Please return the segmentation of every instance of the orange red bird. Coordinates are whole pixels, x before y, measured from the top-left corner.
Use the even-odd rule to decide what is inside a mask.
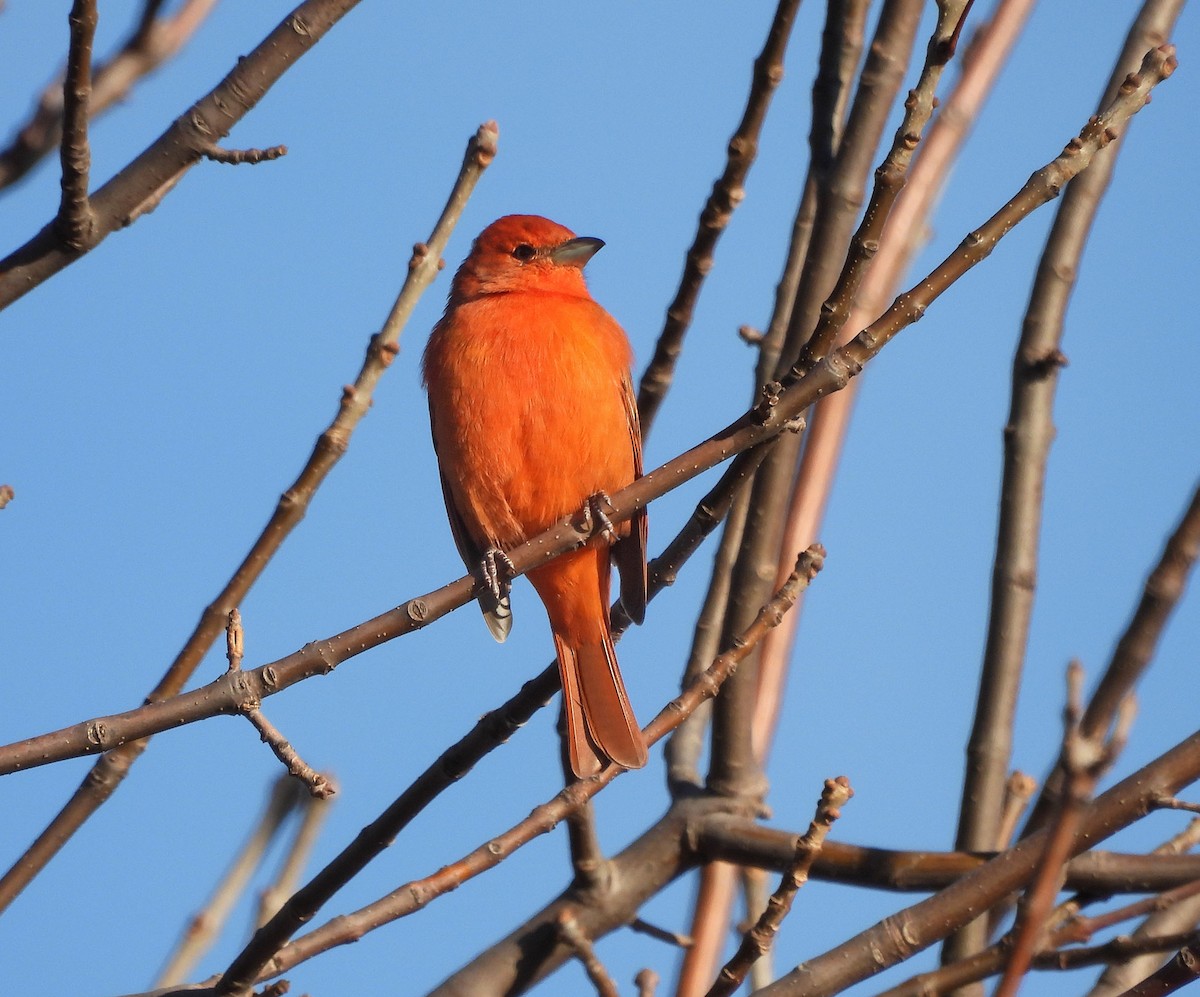
[[[445,313],[432,332],[423,360],[433,437],[451,529],[467,568],[481,571],[487,583],[479,596],[488,626],[498,641],[506,637],[511,623],[504,552],[595,502],[595,496],[620,490],[642,474],[641,436],[631,375],[632,350],[622,328],[589,294],[582,268],[604,244],[539,216],[507,215],[482,231],[454,278]],[[610,556],[620,570],[622,603],[631,618],[641,623],[646,601],[646,517],[643,509],[632,520],[593,537],[587,545],[527,572],[548,613],[563,688],[570,766],[578,777],[594,774],[609,759],[628,769],[646,764],[646,747],[622,682],[609,625]]]

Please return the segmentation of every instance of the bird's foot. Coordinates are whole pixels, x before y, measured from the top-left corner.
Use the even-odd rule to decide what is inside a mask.
[[[583,532],[596,536],[600,536],[608,543],[614,543],[617,539],[614,527],[608,515],[608,510],[612,510],[612,504],[607,494],[602,491],[589,496],[581,512],[581,528]]]
[[[483,584],[497,606],[506,604],[511,587],[511,580],[515,573],[515,567],[509,556],[503,551],[496,548],[490,548],[485,553],[480,567]]]

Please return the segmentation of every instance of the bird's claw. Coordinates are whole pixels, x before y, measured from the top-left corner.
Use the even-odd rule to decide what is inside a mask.
[[[481,566],[481,571],[483,583],[497,606],[504,603],[511,589],[511,579],[515,573],[515,567],[509,556],[502,550],[491,548],[484,555]]]
[[[615,530],[605,508],[612,509],[612,504],[607,494],[603,492],[598,492],[588,497],[581,513],[582,531],[594,535],[600,535],[607,543],[614,543],[617,539]]]

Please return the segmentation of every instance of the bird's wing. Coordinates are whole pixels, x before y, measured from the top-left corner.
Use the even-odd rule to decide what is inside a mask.
[[[613,548],[613,558],[621,578],[621,601],[627,614],[637,624],[643,623],[647,598],[647,574],[646,557],[648,533],[647,509],[641,508],[632,517],[629,535],[617,542]],[[622,380],[622,398],[628,422],[634,467],[634,479],[641,478],[643,471],[642,442],[636,396],[631,379],[627,374]]]
[[[475,575],[480,569],[486,554],[472,539],[453,498],[453,494],[439,463],[439,475],[448,519],[454,541],[468,571]],[[477,589],[476,597],[490,632],[499,643],[507,638],[512,626],[512,613],[509,595],[505,589],[498,600],[486,586]]]

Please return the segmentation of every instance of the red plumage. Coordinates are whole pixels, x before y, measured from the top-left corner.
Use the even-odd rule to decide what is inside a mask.
[[[499,219],[482,232],[454,278],[445,314],[432,333],[423,362],[433,433],[449,518],[458,548],[469,568],[476,570],[490,551],[510,549],[585,506],[591,496],[624,488],[642,473],[641,440],[631,376],[632,351],[623,330],[589,294],[581,268],[603,244],[541,217],[512,215]],[[527,573],[550,618],[563,687],[571,765],[579,777],[596,772],[608,758],[630,769],[644,765],[647,752],[620,676],[609,627],[610,554],[620,568],[624,607],[639,622],[645,609],[645,511],[615,528],[615,543],[596,536],[586,546]],[[492,632],[501,640],[507,632],[507,606],[484,605]]]

